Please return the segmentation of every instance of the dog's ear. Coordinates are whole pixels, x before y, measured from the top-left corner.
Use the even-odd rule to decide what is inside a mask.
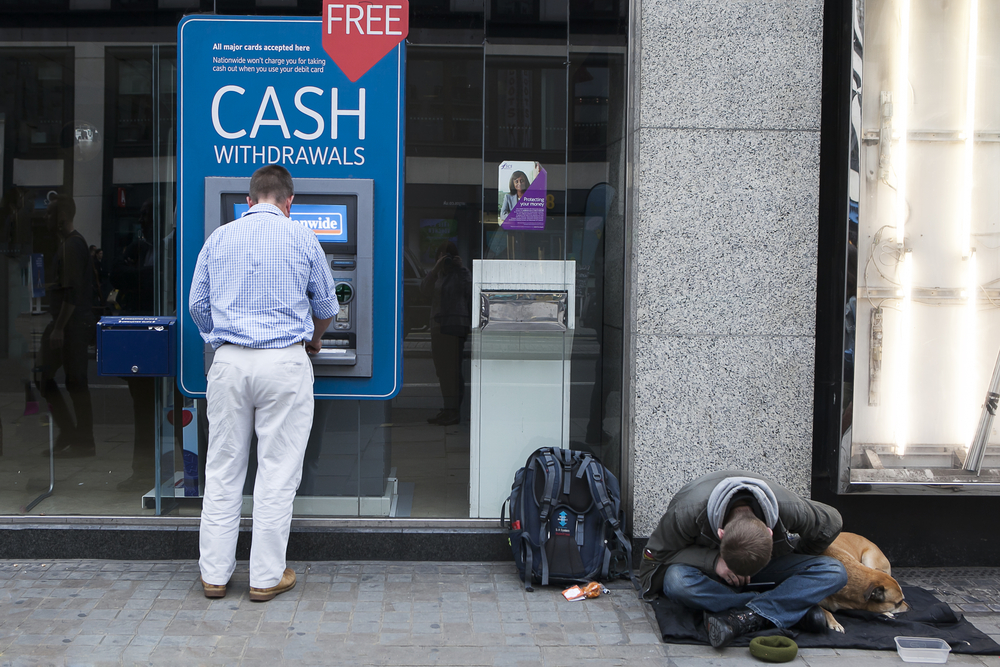
[[[867,589],[864,596],[867,603],[873,601],[877,602],[885,602],[885,589],[883,585],[871,584]]]

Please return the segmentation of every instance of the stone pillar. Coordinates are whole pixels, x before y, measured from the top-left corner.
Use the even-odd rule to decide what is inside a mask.
[[[823,12],[822,0],[632,0],[630,157],[629,354],[629,440],[635,535],[648,537],[673,494],[686,482],[706,472],[723,468],[744,469],[769,475],[798,493],[809,493],[812,442]]]

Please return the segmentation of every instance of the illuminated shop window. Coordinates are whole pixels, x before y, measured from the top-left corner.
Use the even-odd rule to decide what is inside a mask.
[[[845,403],[852,425],[845,442],[843,483],[878,485],[1000,485],[1000,420],[993,420],[1000,386],[1000,129],[1000,3],[983,0],[934,3],[911,0],[870,0],[858,4],[855,20],[855,69],[852,114],[854,153],[852,163],[845,346]]]

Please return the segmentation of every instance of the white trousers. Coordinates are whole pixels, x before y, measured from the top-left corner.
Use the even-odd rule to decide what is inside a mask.
[[[303,346],[296,344],[282,349],[258,350],[226,344],[217,349],[208,377],[207,410],[209,429],[205,490],[200,527],[200,568],[203,581],[215,585],[225,585],[233,574],[241,510],[252,433],[256,430],[258,466],[254,489],[253,522],[250,562],[250,587],[266,588],[278,585],[286,565],[285,559],[294,498],[302,476],[303,459],[312,424],[314,408],[312,365]]]

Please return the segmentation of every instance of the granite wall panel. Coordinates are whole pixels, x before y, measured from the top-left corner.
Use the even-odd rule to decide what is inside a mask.
[[[808,493],[811,453],[813,341],[810,337],[678,336],[641,335],[637,337],[634,391],[636,418],[634,430],[634,518],[637,535],[649,535],[673,494],[685,483],[702,474],[724,468],[750,470],[773,478],[796,492]]]
[[[729,0],[710,2],[695,0],[644,0],[642,7],[642,77],[640,97],[640,123],[644,127],[781,128],[819,129],[823,18],[822,0]]]
[[[635,536],[648,536],[674,493],[688,480],[720,468],[747,469],[768,475],[797,492],[809,494],[811,470],[818,210],[823,1],[710,2],[642,0],[641,33],[631,46],[642,51],[631,59],[639,107],[632,110],[631,197],[629,326],[631,478]]]
[[[640,164],[639,225],[634,234],[635,252],[636,327],[638,332],[689,335],[813,335],[814,323],[819,133],[723,131],[683,131],[643,129],[639,134],[644,147]]]

